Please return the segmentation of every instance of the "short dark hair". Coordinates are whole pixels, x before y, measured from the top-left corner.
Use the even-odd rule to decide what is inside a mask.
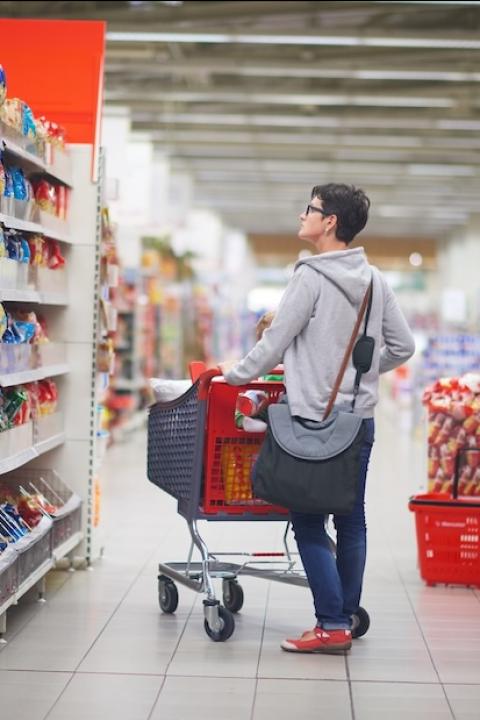
[[[319,198],[322,202],[323,208],[328,214],[337,215],[337,226],[336,235],[339,240],[349,244],[354,238],[367,224],[370,201],[363,190],[350,185],[330,183],[316,186],[312,189],[311,198]]]

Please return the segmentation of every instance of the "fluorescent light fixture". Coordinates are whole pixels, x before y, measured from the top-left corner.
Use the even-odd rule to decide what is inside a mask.
[[[472,131],[476,131],[480,130],[480,121],[472,120],[454,120],[447,119],[443,120],[437,120],[434,125],[434,127],[443,130],[455,130]]]
[[[475,132],[480,130],[480,121],[465,119],[444,119],[406,118],[394,117],[390,118],[354,116],[345,118],[335,115],[309,116],[278,114],[267,115],[263,114],[213,113],[178,113],[164,112],[160,109],[150,111],[132,110],[132,120],[139,122],[150,122],[155,121],[159,123],[176,124],[206,125],[210,127],[216,124],[229,126],[256,127],[273,127],[354,129],[365,128],[396,130],[455,130],[469,132]]]
[[[277,77],[327,79],[355,79],[369,81],[383,81],[387,80],[396,81],[423,82],[427,81],[434,82],[480,82],[480,73],[470,72],[440,71],[377,70],[354,70],[290,67],[273,67],[256,65],[248,66],[237,65],[223,67],[218,65],[204,68],[207,73],[218,74],[231,74],[249,77]],[[189,71],[195,72],[195,68],[190,66]],[[177,68],[173,68],[176,73]]]
[[[432,108],[451,108],[456,107],[457,103],[454,99],[443,97],[371,95],[355,94],[328,94],[262,93],[238,91],[232,92],[219,90],[215,91],[200,91],[166,90],[155,96],[140,95],[123,90],[118,92],[111,91],[106,94],[106,100],[113,100],[147,102],[155,101],[162,102],[215,102],[285,105],[354,106]]]
[[[372,215],[377,215],[384,218],[391,217],[409,218],[414,214],[418,214],[429,220],[465,220],[468,216],[468,212],[449,208],[440,207],[442,208],[431,207],[427,208],[423,207],[414,208],[410,205],[391,205],[381,205],[376,207],[372,206]]]
[[[298,78],[327,79],[354,79],[370,81],[382,81],[386,80],[416,82],[480,82],[480,72],[449,71],[393,70],[362,69],[358,70],[350,69],[313,67],[299,64],[290,66],[263,64],[256,62],[249,64],[242,64],[235,62],[218,63],[208,59],[204,61],[192,62],[175,62],[165,64],[147,63],[135,63],[135,71],[151,78],[158,78],[171,75],[182,75],[191,74],[195,77],[199,75],[235,75],[247,77]],[[106,72],[111,74],[125,72],[125,63],[113,60],[106,63]]]
[[[480,82],[480,73],[445,71],[399,71],[377,70],[360,70],[356,71],[351,71],[350,77],[353,79],[371,80],[424,81],[463,82]]]
[[[414,176],[454,176],[471,177],[477,174],[476,168],[466,165],[435,164],[412,164],[408,166],[408,174]]]
[[[453,148],[470,149],[480,146],[480,141],[469,138],[443,138],[377,134],[367,135],[356,134],[302,133],[265,132],[246,128],[244,132],[232,130],[205,130],[168,128],[164,130],[153,131],[152,138],[155,142],[192,143],[213,143],[287,145],[308,145],[313,148],[319,145],[327,145],[335,148],[342,147],[376,147],[381,146],[395,148],[412,148],[435,147],[437,144],[442,147],[449,147],[451,142]]]
[[[267,34],[205,33],[111,31],[105,34],[108,42],[175,43],[250,44],[277,45],[345,46],[352,47],[379,47],[443,49],[476,50],[480,49],[480,40],[467,38],[463,39],[407,37],[342,36],[326,35],[291,35]]]

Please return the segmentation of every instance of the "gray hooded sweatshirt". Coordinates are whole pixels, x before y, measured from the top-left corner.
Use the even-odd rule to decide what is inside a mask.
[[[252,350],[225,375],[226,382],[233,385],[241,385],[259,377],[283,362],[288,400],[292,415],[320,421],[327,405],[368,285],[373,277],[373,295],[371,312],[367,331],[376,341],[371,370],[361,377],[360,387],[355,406],[355,413],[365,418],[373,417],[378,397],[378,374],[394,369],[413,355],[415,347],[412,335],[395,297],[379,270],[368,263],[362,247],[318,254],[297,262],[294,273],[284,293],[271,326]],[[335,404],[351,404],[356,373],[350,358]],[[364,322],[358,335],[363,333]]]

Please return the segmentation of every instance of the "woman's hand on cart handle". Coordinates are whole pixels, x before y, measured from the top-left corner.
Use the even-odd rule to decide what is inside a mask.
[[[224,361],[218,364],[219,371],[220,369],[221,374],[225,376],[236,364],[236,362],[234,361]]]
[[[206,370],[199,376],[197,381],[199,385],[198,396],[199,400],[206,400],[208,396],[208,393],[212,379],[222,375],[221,369],[217,366]]]

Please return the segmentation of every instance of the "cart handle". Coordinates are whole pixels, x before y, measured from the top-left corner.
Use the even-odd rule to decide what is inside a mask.
[[[199,400],[206,400],[208,396],[208,391],[210,386],[211,380],[215,377],[224,375],[223,374],[219,367],[206,370],[205,367],[205,363],[198,361],[194,361],[189,364],[189,369],[193,382],[199,382],[199,391],[198,396]],[[268,374],[275,375],[282,375],[284,372],[283,367],[278,367],[271,370]]]
[[[217,376],[222,376],[221,368],[213,368],[201,373],[201,374],[198,378],[198,400],[207,400],[208,396],[209,387],[212,379]]]

